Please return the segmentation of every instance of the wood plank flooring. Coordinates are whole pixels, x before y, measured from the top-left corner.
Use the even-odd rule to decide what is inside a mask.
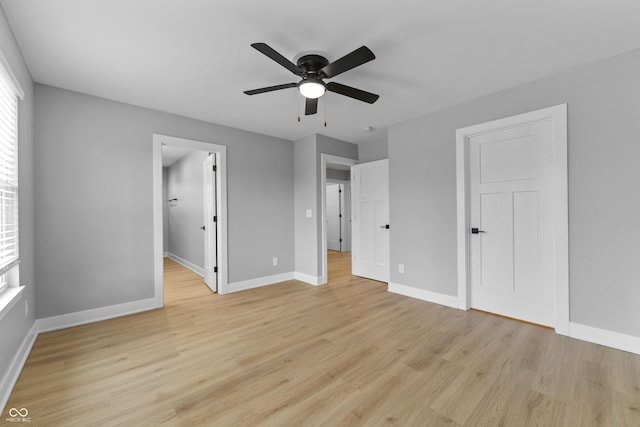
[[[329,253],[329,286],[316,287],[293,281],[223,296],[211,293],[199,277],[168,259],[165,264],[166,308],[39,335],[0,422],[9,425],[25,425],[5,422],[8,408],[28,408],[32,426],[194,425],[219,426],[351,426],[364,425],[441,426],[640,426],[640,356],[556,335],[552,330],[479,312],[464,312],[386,292],[386,284],[350,276],[350,254]]]

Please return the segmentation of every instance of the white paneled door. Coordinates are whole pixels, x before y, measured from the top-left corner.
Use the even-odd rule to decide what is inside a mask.
[[[471,307],[548,326],[554,326],[554,281],[553,130],[551,121],[547,120],[496,130],[469,138],[470,253]]]
[[[203,187],[204,223],[203,227],[204,235],[204,263],[205,275],[204,280],[207,285],[212,291],[217,292],[217,242],[216,205],[215,207],[216,197],[215,193],[216,189],[216,178],[215,155],[211,154],[203,161]]]
[[[373,162],[355,165],[351,167],[352,185],[352,271],[354,275],[365,277],[380,281],[389,282],[389,205],[388,182],[388,159]]]

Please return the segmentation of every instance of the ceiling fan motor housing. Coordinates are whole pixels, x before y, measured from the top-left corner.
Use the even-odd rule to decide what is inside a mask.
[[[309,54],[300,57],[297,62],[297,66],[302,70],[304,78],[311,77],[321,78],[326,76],[321,75],[320,70],[330,63],[328,60],[322,56],[313,54]]]

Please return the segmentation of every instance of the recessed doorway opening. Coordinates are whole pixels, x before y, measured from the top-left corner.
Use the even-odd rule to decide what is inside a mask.
[[[167,256],[204,278],[204,283],[214,292],[225,293],[227,286],[226,175],[226,147],[215,144],[161,135],[153,135],[154,264],[155,297],[158,308],[164,306],[164,256]]]

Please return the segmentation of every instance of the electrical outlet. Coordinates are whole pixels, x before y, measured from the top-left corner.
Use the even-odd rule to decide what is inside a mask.
[[[398,267],[398,271],[403,274],[405,272],[404,265],[405,264],[399,264]]]
[[[29,313],[29,301],[27,300],[25,300],[25,317],[27,317]]]
[[[272,261],[273,265],[273,266],[277,266],[278,264],[278,258],[276,257],[274,257]]]
[[[308,209],[306,211],[306,217],[308,218],[312,218],[312,210]]]

